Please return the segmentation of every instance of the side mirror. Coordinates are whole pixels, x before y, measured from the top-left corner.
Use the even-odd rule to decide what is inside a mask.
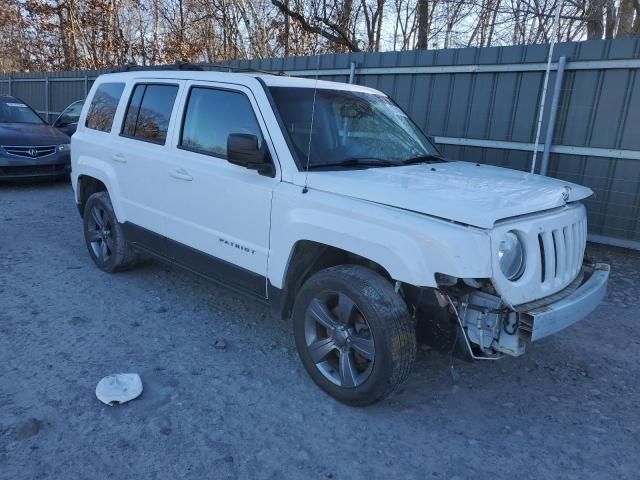
[[[260,173],[273,173],[273,166],[268,157],[265,148],[259,148],[258,144],[258,140],[256,136],[251,134],[237,133],[233,133],[228,136],[227,143],[227,157],[229,162],[247,168],[256,170]]]

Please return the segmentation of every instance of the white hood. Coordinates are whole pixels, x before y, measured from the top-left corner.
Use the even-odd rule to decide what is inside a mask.
[[[497,220],[551,209],[588,197],[593,193],[589,188],[561,180],[504,168],[456,161],[452,162],[394,167],[308,172],[308,188],[325,191],[396,207],[483,228],[491,228]]]

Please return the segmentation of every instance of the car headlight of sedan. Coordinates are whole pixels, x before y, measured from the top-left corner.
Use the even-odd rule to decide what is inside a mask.
[[[70,144],[61,144],[57,147],[57,151],[60,152],[69,152],[70,150]]]
[[[524,272],[525,266],[525,253],[524,246],[516,232],[509,231],[501,238],[498,248],[498,259],[500,268],[505,277],[511,281],[515,281],[519,279]]]

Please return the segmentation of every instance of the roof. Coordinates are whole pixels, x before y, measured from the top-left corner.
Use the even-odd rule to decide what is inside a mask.
[[[137,70],[133,71],[103,74],[98,78],[97,82],[112,81],[127,81],[137,79],[171,79],[224,82],[248,85],[259,77],[268,86],[300,88],[314,88],[350,91],[379,94],[377,90],[357,85],[305,78],[274,75],[250,72],[244,73],[208,71],[174,70]]]

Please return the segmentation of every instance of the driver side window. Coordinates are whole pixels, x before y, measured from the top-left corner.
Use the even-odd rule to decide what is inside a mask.
[[[227,159],[227,137],[233,133],[244,133],[256,135],[258,141],[258,146],[262,147],[263,137],[248,98],[242,93],[233,91],[203,87],[193,87],[190,92],[185,111],[179,147],[188,150]]]
[[[58,127],[73,124],[77,124],[80,116],[83,105],[83,102],[76,102],[69,106],[68,106],[56,120],[54,126]]]

